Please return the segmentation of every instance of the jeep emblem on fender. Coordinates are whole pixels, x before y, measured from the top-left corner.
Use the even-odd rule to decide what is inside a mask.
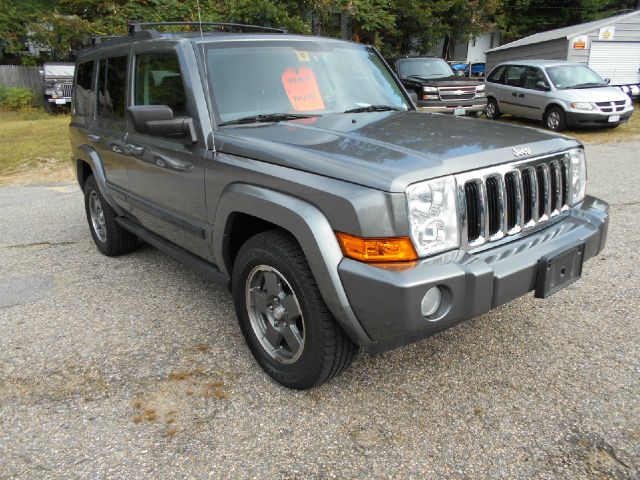
[[[528,156],[532,154],[532,150],[531,149],[526,147],[522,148],[515,148],[515,146],[512,150],[513,155],[517,157]]]

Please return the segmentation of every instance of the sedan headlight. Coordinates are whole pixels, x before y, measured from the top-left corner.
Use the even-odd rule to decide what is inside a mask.
[[[583,102],[573,102],[569,104],[573,109],[589,111],[594,109],[593,105],[591,103]]]
[[[569,151],[569,158],[570,198],[570,203],[572,206],[583,201],[586,193],[586,188],[587,176],[585,151],[581,148],[577,148]]]
[[[423,86],[423,92],[426,93],[437,93],[438,91],[436,87]]]
[[[420,258],[460,247],[456,197],[456,183],[453,175],[433,180],[417,183],[409,186],[406,191],[412,242]]]

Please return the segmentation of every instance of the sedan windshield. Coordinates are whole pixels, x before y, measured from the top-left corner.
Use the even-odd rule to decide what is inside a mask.
[[[437,77],[446,77],[454,75],[454,73],[446,61],[438,58],[423,58],[419,59],[411,59],[399,60],[398,65],[399,73],[401,78],[414,77],[432,78]]]
[[[588,88],[595,87],[606,86],[607,84],[599,75],[585,65],[560,65],[562,66],[548,67],[546,70],[551,80],[558,89]]]
[[[365,46],[331,42],[296,41],[244,42],[218,42],[206,45],[205,54],[210,85],[220,122],[233,123],[241,118],[241,123],[254,123],[258,121],[279,121],[293,118],[291,114],[297,114],[301,117],[353,111],[367,111],[406,110],[410,108],[399,86],[374,50]],[[375,110],[365,109],[374,106]]]

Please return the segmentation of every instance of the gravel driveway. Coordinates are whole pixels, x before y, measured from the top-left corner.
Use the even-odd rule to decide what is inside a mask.
[[[639,280],[640,186],[639,143],[588,146],[590,192],[612,203],[608,245],[602,255],[585,264],[583,279],[545,301],[526,296],[483,316],[415,344],[374,358],[362,353],[348,372],[330,383],[309,392],[292,392],[276,385],[255,364],[238,330],[229,294],[149,246],[125,257],[109,258],[100,255],[92,243],[85,220],[81,194],[75,185],[0,188],[0,478],[147,478],[151,477],[228,478],[637,478],[640,474],[640,284]]]

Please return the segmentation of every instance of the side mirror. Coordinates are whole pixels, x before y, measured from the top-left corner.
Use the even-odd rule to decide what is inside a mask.
[[[546,82],[542,81],[537,81],[536,84],[535,84],[538,89],[546,91],[550,91],[550,87]]]
[[[605,78],[604,80],[608,86],[609,83],[610,85],[611,80],[610,78]]]
[[[465,76],[465,72],[462,70],[458,70],[456,73],[457,76],[461,76],[459,77]]]
[[[187,144],[195,144],[197,140],[193,119],[189,117],[174,117],[173,111],[168,105],[140,105],[127,107],[127,112],[130,117],[136,131],[140,133],[146,133],[150,135],[167,137],[172,138],[183,138]]]

